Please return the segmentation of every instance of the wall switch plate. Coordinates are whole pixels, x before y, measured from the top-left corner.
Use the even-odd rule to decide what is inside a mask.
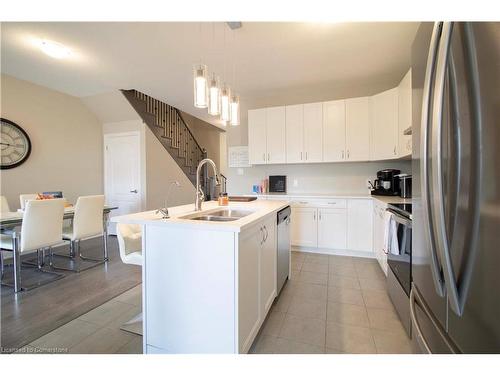
[[[238,168],[237,170],[237,174],[240,175],[244,175],[244,169],[242,168]]]
[[[298,180],[297,179],[293,179],[293,187],[298,187]]]

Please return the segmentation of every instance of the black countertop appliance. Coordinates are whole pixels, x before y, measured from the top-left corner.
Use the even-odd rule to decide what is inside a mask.
[[[377,178],[372,185],[371,195],[397,196],[401,193],[400,192],[399,178],[400,170],[394,169],[385,169],[377,172]]]

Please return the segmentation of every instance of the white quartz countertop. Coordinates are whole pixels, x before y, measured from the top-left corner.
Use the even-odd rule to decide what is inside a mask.
[[[156,214],[155,210],[126,215],[112,217],[109,221],[118,223],[148,225],[167,226],[175,226],[203,230],[227,231],[238,232],[269,215],[276,215],[277,212],[289,205],[289,201],[271,200],[257,200],[250,202],[230,202],[228,206],[219,206],[217,201],[202,202],[202,211],[194,211],[194,204],[190,204],[176,207],[169,207],[170,219],[162,219],[161,214]],[[199,220],[192,220],[186,217],[190,217],[194,214],[199,215],[206,215],[221,209],[234,209],[252,211],[249,215],[234,221],[219,222]]]
[[[288,193],[284,194],[280,193],[268,193],[264,194],[248,194],[243,196],[255,196],[265,198],[269,197],[274,198],[286,200],[287,199],[299,198],[304,199],[375,199],[384,203],[411,203],[411,198],[402,198],[398,196],[385,196],[366,194],[346,194],[324,193]]]

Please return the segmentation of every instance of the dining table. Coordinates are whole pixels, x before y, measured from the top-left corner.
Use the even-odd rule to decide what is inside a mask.
[[[17,293],[22,290],[21,283],[21,277],[20,268],[21,264],[19,244],[20,236],[24,213],[22,210],[11,212],[4,212],[0,213],[0,232],[11,236],[12,240],[12,244],[14,280],[14,292]],[[108,245],[107,243],[108,231],[109,213],[113,210],[119,209],[118,207],[105,205],[103,211],[104,258],[106,262],[108,259]],[[65,206],[63,220],[73,219],[75,212],[74,205],[66,208]]]

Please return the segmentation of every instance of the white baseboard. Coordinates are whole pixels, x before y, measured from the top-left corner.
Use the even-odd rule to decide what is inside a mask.
[[[345,249],[336,249],[320,248],[316,248],[296,246],[292,246],[292,251],[308,253],[324,254],[331,255],[350,256],[354,257],[369,258],[375,259],[375,255],[371,252],[358,251]]]

